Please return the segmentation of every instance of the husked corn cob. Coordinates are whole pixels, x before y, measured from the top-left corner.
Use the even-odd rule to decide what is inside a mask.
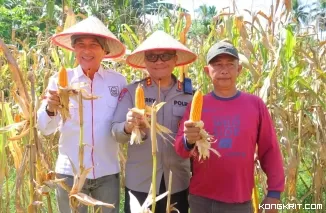
[[[144,92],[143,88],[141,84],[138,84],[138,85],[135,92],[135,108],[132,109],[132,110],[141,114],[144,116],[145,112],[145,108],[146,108]],[[132,145],[133,143],[140,144],[142,141],[142,134],[145,134],[140,130],[139,126],[135,126],[132,131],[130,143]]]
[[[64,88],[68,86],[68,78],[66,69],[63,67],[62,67],[58,74],[58,82],[59,86]]]
[[[15,123],[19,123],[21,120],[21,118],[19,114],[15,114],[14,117],[14,121]]]
[[[69,90],[67,89],[68,85],[68,77],[66,69],[63,67],[62,67],[58,74],[58,81],[57,83],[59,87],[58,89],[58,93],[60,100],[61,107],[59,110],[60,113],[62,117],[63,122],[65,122],[67,118],[69,118],[71,117],[69,111]]]
[[[190,120],[194,122],[199,122],[201,119],[201,115],[203,103],[203,95],[201,91],[199,90],[197,90],[194,95],[191,107],[190,116]]]
[[[203,98],[203,93],[199,90],[197,90],[194,95],[192,102],[189,120],[193,122],[194,122],[196,127],[200,128],[200,133],[201,139],[197,141],[196,140],[196,145],[198,152],[199,156],[199,160],[209,158],[210,154],[210,150],[211,151],[218,156],[220,156],[220,155],[215,149],[211,148],[211,143],[213,143],[213,136],[208,133],[204,128],[204,124],[201,117],[202,116]]]
[[[135,98],[135,104],[136,108],[141,109],[145,109],[145,100],[143,87],[139,84],[137,88],[136,87]]]

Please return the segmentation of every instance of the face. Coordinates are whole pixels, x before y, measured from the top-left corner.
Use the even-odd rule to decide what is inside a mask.
[[[212,59],[209,65],[205,67],[205,71],[206,73],[211,79],[216,89],[227,90],[233,90],[236,86],[236,80],[242,69],[242,66],[240,65],[238,60],[232,56],[226,54],[222,54]]]
[[[156,79],[160,79],[165,78],[171,76],[172,73],[175,67],[177,59],[177,56],[175,55],[175,51],[167,50],[154,50],[152,51],[146,51],[145,54],[145,65],[147,70],[152,78]],[[160,57],[156,56],[161,53]],[[154,60],[157,59],[156,61]]]
[[[84,71],[90,70],[95,71],[97,71],[103,58],[105,54],[105,52],[102,48],[101,46],[95,38],[89,37],[84,37],[86,38],[81,38],[77,39],[74,46],[76,58],[78,62],[81,66]]]

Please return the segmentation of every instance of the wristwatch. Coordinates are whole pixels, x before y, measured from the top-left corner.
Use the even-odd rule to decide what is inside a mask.
[[[48,110],[48,105],[46,105],[45,110],[49,117],[50,116],[54,116],[57,114],[54,112],[52,112]]]

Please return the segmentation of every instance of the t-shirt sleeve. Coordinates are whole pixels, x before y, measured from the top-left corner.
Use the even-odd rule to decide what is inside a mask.
[[[284,191],[285,179],[284,169],[283,164],[283,160],[277,137],[272,119],[266,106],[261,99],[259,102],[259,107],[260,121],[258,135],[258,156],[261,166],[267,177],[267,183],[268,187],[267,190],[272,191],[280,192]]]

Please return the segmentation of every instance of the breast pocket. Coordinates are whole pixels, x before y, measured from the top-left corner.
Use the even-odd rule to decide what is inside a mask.
[[[113,117],[117,105],[117,101],[115,98],[107,97],[101,97],[93,102],[93,114],[96,122],[104,122],[111,121]]]
[[[113,118],[117,105],[117,99],[112,98],[112,99],[107,101],[106,103],[107,109],[107,119],[111,121]]]
[[[180,125],[180,122],[182,118],[185,111],[186,107],[180,106],[173,106],[172,111],[172,116],[173,114],[171,121],[172,122],[171,125],[171,131],[174,131],[172,132],[177,133]]]

